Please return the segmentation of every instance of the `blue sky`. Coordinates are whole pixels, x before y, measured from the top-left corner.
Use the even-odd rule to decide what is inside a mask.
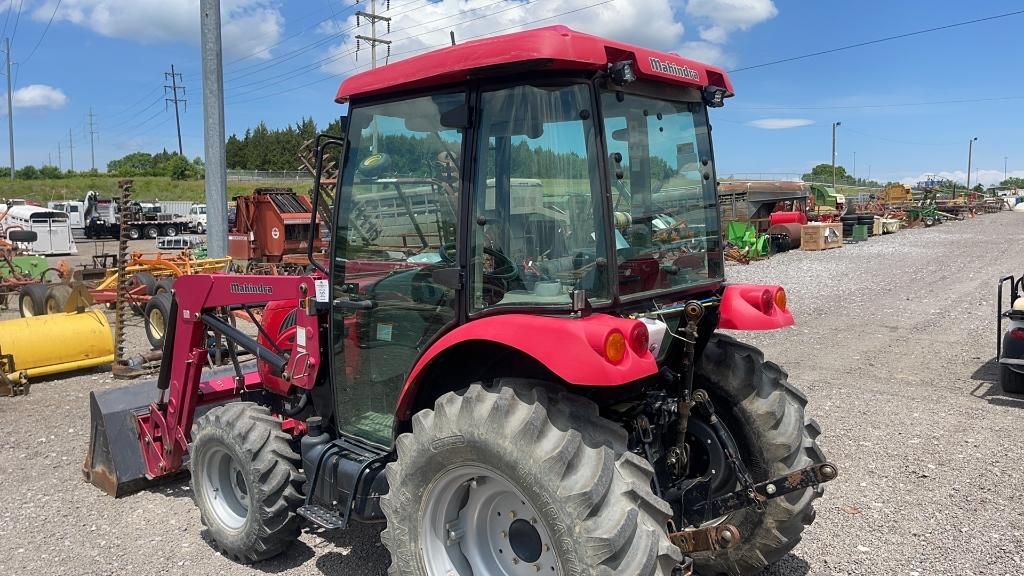
[[[712,115],[719,175],[796,174],[829,160],[832,122],[840,120],[838,161],[856,174],[882,180],[913,180],[930,173],[965,179],[969,138],[977,137],[973,166],[985,184],[1002,179],[1005,156],[1010,174],[1024,177],[1024,75],[1019,73],[1024,14],[732,74],[737,96]],[[188,109],[182,112],[183,146],[188,157],[202,156],[201,73],[198,44],[198,0],[58,0],[7,0],[0,0],[3,35],[12,36],[15,88],[16,165],[56,163],[60,141],[63,168],[69,168],[69,129],[76,169],[89,168],[88,113],[95,113],[97,167],[134,150],[176,149],[174,113],[163,101],[164,74],[173,63],[183,76]],[[390,8],[394,59],[447,43],[450,29],[462,40],[502,30],[557,24],[706,60],[733,69],[883,37],[1024,9],[1019,1],[906,0],[902,1],[688,0],[392,0]],[[344,110],[332,102],[340,78],[369,64],[369,52],[363,43],[355,60],[355,33],[369,35],[368,25],[355,30],[355,9],[368,10],[368,0],[355,7],[354,0],[223,0],[228,132],[241,132],[261,120],[278,127],[312,115],[322,127]],[[6,139],[0,139],[0,157],[7,159]],[[967,99],[966,103],[924,104]]]

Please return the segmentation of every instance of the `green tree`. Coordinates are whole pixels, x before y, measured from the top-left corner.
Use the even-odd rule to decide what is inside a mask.
[[[37,168],[32,165],[27,165],[15,171],[16,179],[25,180],[33,180],[39,178],[39,172]]]
[[[1004,187],[1010,187],[1019,189],[1024,188],[1024,178],[1016,177],[1010,177],[1000,182],[999,186]]]
[[[62,173],[58,167],[50,165],[45,165],[39,168],[39,172],[40,178],[45,179],[59,179],[63,177]]]
[[[143,152],[134,152],[119,159],[108,162],[107,168],[107,172],[115,175],[119,177],[136,177],[146,175],[152,170],[154,164],[153,159],[153,155]]]
[[[166,175],[172,179],[178,181],[191,179],[194,174],[192,164],[182,156],[175,154],[163,165]]]
[[[831,184],[833,176],[832,164],[818,164],[812,168],[811,172],[804,174],[801,179],[806,182],[817,182]],[[836,183],[848,183],[853,180],[842,166],[838,165],[835,168],[835,179]]]

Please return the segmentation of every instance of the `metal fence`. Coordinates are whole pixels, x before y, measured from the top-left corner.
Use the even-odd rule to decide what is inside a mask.
[[[227,170],[227,179],[230,181],[247,182],[265,182],[269,181],[290,182],[312,182],[313,178],[309,172],[303,171],[274,171],[252,170]]]

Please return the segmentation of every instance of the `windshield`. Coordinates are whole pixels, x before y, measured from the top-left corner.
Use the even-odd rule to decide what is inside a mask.
[[[620,295],[679,288],[722,278],[724,270],[719,243],[719,227],[710,140],[704,106],[698,103],[670,101],[634,94],[606,91],[601,95],[615,225]]]

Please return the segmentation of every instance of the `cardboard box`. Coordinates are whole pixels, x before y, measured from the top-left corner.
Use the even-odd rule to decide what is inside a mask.
[[[801,250],[814,251],[841,247],[843,243],[842,230],[842,223],[811,223],[801,227]]]
[[[877,216],[876,215],[873,222],[872,235],[879,236],[883,233],[882,228],[882,218]]]

